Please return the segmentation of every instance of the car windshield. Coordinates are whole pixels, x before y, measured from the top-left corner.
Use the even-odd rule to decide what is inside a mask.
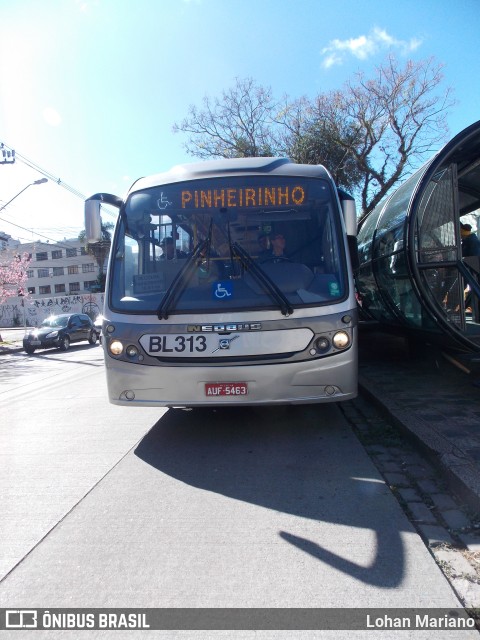
[[[51,316],[42,321],[40,327],[46,327],[63,328],[67,326],[68,322],[68,317],[63,317]]]
[[[158,312],[160,317],[168,317],[168,313],[223,312],[227,310],[266,309],[279,308],[286,316],[294,307],[337,303],[348,294],[345,277],[343,243],[337,201],[327,180],[286,177],[260,177],[256,176],[203,180],[165,185],[132,193],[122,209],[112,254],[110,292],[110,305],[117,311]]]

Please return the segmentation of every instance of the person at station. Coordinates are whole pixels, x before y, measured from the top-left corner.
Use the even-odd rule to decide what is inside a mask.
[[[160,243],[160,247],[162,248],[163,252],[159,259],[166,260],[180,259],[188,257],[186,253],[176,248],[175,242],[172,236],[164,237]]]
[[[463,257],[480,256],[480,241],[476,234],[472,232],[472,226],[469,224],[465,224],[461,223],[460,226],[461,239],[462,255]]]
[[[472,226],[469,224],[465,224],[461,223],[460,226],[461,239],[462,257],[469,257],[480,256],[480,241],[477,235],[472,232]],[[467,313],[472,312],[472,292],[468,284],[464,292],[465,300],[465,309]],[[470,267],[470,272],[478,278],[478,274]],[[478,306],[475,311],[475,316],[478,316]]]
[[[291,261],[288,257],[285,252],[286,242],[284,235],[280,233],[274,233],[270,238],[270,248],[263,256],[259,257],[259,261],[264,263],[267,262],[272,262],[276,263],[278,262]]]

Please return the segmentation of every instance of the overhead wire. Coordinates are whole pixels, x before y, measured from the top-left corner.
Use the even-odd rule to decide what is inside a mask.
[[[1,143],[2,147],[14,153],[14,157],[19,159],[22,163],[40,173],[54,183],[65,189],[75,196],[80,198],[84,201],[88,198],[78,190],[67,183],[61,180],[61,178],[56,176],[47,170],[41,167],[33,161],[24,156],[5,143]],[[100,207],[106,214],[115,219],[117,218],[117,215],[103,205]]]
[[[35,235],[45,239],[50,242],[54,243],[57,247],[66,249],[71,247],[71,245],[65,244],[60,241],[55,240],[44,235],[40,233],[35,233]],[[15,223],[10,222],[2,218],[0,218],[1,221],[6,222],[11,225],[28,232],[28,233],[32,233],[32,230],[24,227]],[[25,240],[25,244],[33,244],[39,240],[34,240],[23,238]],[[40,242],[44,242],[41,239]],[[46,244],[48,243],[43,243]]]

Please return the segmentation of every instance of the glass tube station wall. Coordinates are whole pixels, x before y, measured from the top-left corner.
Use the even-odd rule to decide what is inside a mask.
[[[467,128],[455,137],[433,158],[401,185],[399,189],[385,199],[360,222],[358,236],[360,266],[356,278],[362,317],[375,320],[389,328],[409,334],[429,336],[433,340],[471,351],[480,351],[479,282],[479,258],[462,257],[460,223],[465,215],[480,208],[480,121]]]

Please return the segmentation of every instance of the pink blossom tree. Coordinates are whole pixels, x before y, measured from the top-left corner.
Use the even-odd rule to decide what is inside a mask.
[[[26,287],[28,266],[31,258],[28,253],[16,254],[9,262],[0,261],[0,304],[2,304],[9,298],[13,296],[24,296],[28,293]]]

